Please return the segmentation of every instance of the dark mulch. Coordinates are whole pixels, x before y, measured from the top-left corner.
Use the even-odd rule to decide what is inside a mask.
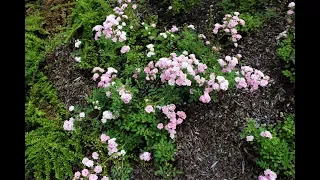
[[[254,180],[264,171],[256,166],[254,161],[257,156],[250,145],[244,140],[240,138],[239,134],[248,118],[253,118],[262,124],[274,124],[283,119],[280,116],[280,112],[287,112],[294,113],[295,108],[294,91],[294,87],[281,73],[282,64],[276,54],[276,41],[275,37],[285,29],[285,21],[276,18],[265,24],[264,28],[259,32],[244,37],[239,42],[239,48],[235,49],[232,46],[224,50],[224,55],[233,55],[240,53],[243,57],[241,63],[258,69],[271,77],[269,85],[252,93],[241,90],[234,90],[218,93],[218,103],[186,105],[179,107],[186,111],[188,117],[181,126],[179,126],[176,139],[178,151],[176,158],[176,166],[185,173],[179,176],[175,179],[220,180],[231,179],[250,180]],[[77,64],[71,56],[73,49],[73,44],[66,48],[60,48],[48,58],[46,74],[56,87],[60,98],[67,106],[76,104],[85,105],[84,97],[97,85],[91,80],[92,74],[88,71],[79,70],[73,66]],[[208,9],[212,2],[204,1],[198,5],[192,13],[185,15],[164,20],[164,16],[159,15],[160,22],[179,25],[186,23],[195,25],[198,31],[205,34],[205,23],[208,18]],[[150,180],[161,179],[154,176],[154,170],[151,168],[146,168],[136,167],[132,175],[132,179],[143,179]],[[165,13],[167,8],[154,1],[149,4],[160,12]],[[214,22],[220,22],[221,14],[215,11]],[[216,3],[213,2],[213,7],[216,8]]]
[[[49,56],[46,61],[46,66],[44,67],[45,71],[44,72],[46,75],[54,85],[57,90],[58,95],[61,100],[67,107],[73,105],[77,105],[82,106],[87,105],[86,98],[90,93],[92,89],[96,87],[96,83],[91,79],[92,75],[91,70],[81,70],[75,66],[77,63],[74,58],[71,54],[74,50],[74,43],[66,47],[60,47],[55,50],[56,51]]]

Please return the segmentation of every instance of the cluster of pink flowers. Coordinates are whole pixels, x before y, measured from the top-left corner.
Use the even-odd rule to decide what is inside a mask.
[[[238,24],[243,25],[245,24],[245,21],[242,19],[241,19],[238,17],[240,13],[238,12],[234,12],[234,16],[230,15],[231,14],[226,14],[224,18],[223,19],[223,23],[222,25],[218,23],[214,25],[216,27],[213,29],[213,33],[216,34],[218,33],[219,29],[223,29],[225,33],[230,33],[232,37],[232,41],[234,42],[236,47],[237,47],[237,43],[235,43],[243,37],[237,32],[236,27]]]
[[[108,111],[104,111],[103,113],[102,120],[101,118],[102,123],[106,123],[107,120],[116,119],[116,117],[111,113],[113,112],[106,110]]]
[[[116,17],[116,16],[112,14],[107,16],[105,22],[103,22],[103,26],[101,25],[97,25],[91,30],[96,31],[95,38],[95,40],[97,40],[101,37],[102,33],[104,34],[106,39],[110,39],[114,42],[118,42],[116,41],[122,42],[126,40],[126,32],[121,30],[125,24],[126,23],[122,23],[120,26],[121,17],[120,16]],[[124,18],[128,16],[122,15],[123,19]],[[118,27],[114,30],[113,27],[116,26]]]
[[[118,42],[116,41],[122,42],[126,40],[126,32],[122,31],[122,28],[127,25],[125,24],[127,23],[123,22],[121,24],[121,18],[125,19],[129,19],[127,15],[124,15],[124,11],[128,6],[128,4],[126,3],[121,4],[122,2],[123,1],[119,1],[119,5],[122,7],[116,7],[113,9],[114,11],[118,16],[118,17],[112,14],[107,16],[105,22],[104,20],[103,25],[97,25],[91,30],[96,31],[95,38],[95,40],[97,40],[101,37],[102,33],[105,35],[105,38],[110,39],[114,42]],[[136,8],[136,5],[135,5],[131,7],[134,9]],[[129,3],[132,1],[126,1]]]
[[[156,74],[158,71],[157,67],[156,69],[153,62],[154,61],[150,61],[146,67],[145,66],[144,71],[146,74],[146,80],[155,80],[156,78]]]
[[[174,104],[170,104],[170,105],[160,107],[162,111],[162,113],[164,113],[169,120],[169,122],[166,126],[165,124],[165,129],[167,130],[170,135],[170,136],[173,140],[176,133],[176,131],[175,130],[177,125],[181,124],[186,118],[186,116],[185,112],[181,111],[174,112],[176,107]],[[158,129],[162,129],[163,128],[163,124],[161,123],[159,123],[157,127]]]
[[[105,72],[104,74],[102,74],[100,78],[100,82],[98,83],[98,87],[101,87],[106,88],[110,86],[112,79],[116,78],[116,74],[112,74],[119,72],[115,69],[111,67],[108,68],[107,72],[103,69],[99,67],[94,67],[96,68],[93,68],[92,72],[94,73],[93,78],[93,79],[95,82],[100,75],[97,73],[95,72],[98,71],[102,73]]]
[[[230,56],[226,56],[225,59],[227,61],[225,61],[222,59],[218,59],[218,62],[223,69],[222,68],[222,72],[226,72],[230,73],[233,68],[238,64],[238,58],[240,59],[242,56],[239,54],[237,54],[236,57],[232,57],[232,59]]]
[[[214,73],[211,73],[210,76],[210,80],[206,81],[206,87],[202,96],[200,96],[199,100],[204,103],[209,103],[211,100],[211,98],[209,94],[214,90],[220,91],[221,90],[225,91],[227,90],[229,85],[229,81],[227,80],[222,76],[218,76],[216,77]]]
[[[270,139],[272,138],[272,134],[268,131],[264,131],[259,134],[263,137],[266,137]]]
[[[89,159],[86,156],[82,161],[83,164],[89,168],[90,169],[83,169],[80,173],[79,171],[75,172],[73,179],[84,179],[80,177],[82,176],[84,177],[88,177],[89,180],[96,180],[98,179],[98,175],[103,176],[101,175],[102,171],[102,166],[98,165],[97,164],[94,168],[94,161]],[[93,152],[92,154],[92,158],[96,160],[97,160],[99,156],[97,152]],[[106,176],[104,176],[100,179],[103,180],[107,180],[110,179]]]
[[[72,117],[68,120],[64,121],[64,125],[63,126],[64,130],[71,131],[75,130],[74,129],[74,118]]]
[[[142,71],[141,70],[140,68],[136,68],[136,69],[132,77],[136,79],[138,78],[138,74]]]
[[[193,76],[194,78],[200,85],[204,83],[205,79],[204,78],[200,78],[200,76],[195,76],[199,73],[204,73],[207,68],[206,64],[200,63],[196,58],[194,54],[190,54],[189,57],[182,54],[179,56],[176,55],[176,53],[170,53],[171,56],[167,58],[161,58],[156,62],[155,66],[161,68],[162,72],[160,76],[161,80],[163,83],[167,81],[168,81],[168,84],[172,86],[176,84],[179,86],[191,86],[191,80],[187,79],[187,73]],[[194,64],[197,65],[197,69],[194,70]]]
[[[131,96],[130,91],[124,89],[126,88],[123,86],[122,87],[118,89],[119,95],[122,97],[120,97],[122,101],[126,104],[128,104],[132,98],[132,94]]]
[[[122,150],[118,152],[117,146],[119,145],[115,142],[116,138],[111,138],[108,136],[104,134],[101,134],[100,138],[102,143],[104,143],[108,141],[108,153],[109,157],[111,155],[116,158],[120,156],[123,156],[127,153],[123,150]]]
[[[118,147],[117,149],[118,144],[114,141],[116,141],[116,138],[112,138],[108,140],[108,154],[110,157],[112,154],[114,158],[118,158],[119,156],[123,156],[127,153],[123,150],[122,150],[118,152]]]
[[[110,137],[104,134],[103,133],[100,137],[102,143],[105,143],[108,139],[109,141]]]
[[[149,50],[148,54],[147,52],[147,57],[152,57],[150,56],[155,55],[154,50],[154,45],[153,44],[149,44],[146,46]]]
[[[155,111],[152,105],[147,105],[145,109],[146,112],[148,113],[155,112]]]
[[[145,153],[140,154],[140,156],[139,156],[141,160],[148,161],[151,159],[151,153],[147,152],[143,152]]]
[[[277,176],[275,172],[274,172],[269,169],[268,169],[264,171],[264,176],[259,176],[258,179],[261,180],[276,180]]]
[[[290,8],[287,12],[288,15],[290,15],[294,13],[294,11],[293,11],[295,7],[295,3],[294,2],[290,2],[292,3],[289,3],[288,7]]]
[[[250,91],[253,92],[253,91],[258,89],[258,85],[259,86],[263,87],[267,85],[270,78],[269,76],[265,76],[260,70],[254,69],[248,66],[242,66],[241,69],[241,74],[245,76],[245,78],[241,77],[236,77],[235,80],[238,84],[237,83],[237,88],[241,89],[242,88],[246,88],[250,86]]]
[[[115,142],[116,140],[116,138],[112,138],[107,140],[108,142],[108,155],[112,155],[112,154],[117,152],[118,151],[117,146],[119,145]]]

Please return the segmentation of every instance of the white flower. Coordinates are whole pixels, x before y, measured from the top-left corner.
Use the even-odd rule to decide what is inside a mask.
[[[107,70],[107,72],[108,74],[117,73],[118,71],[112,67],[108,67]]]
[[[122,29],[123,27],[120,25],[117,26],[118,29]]]
[[[121,150],[120,153],[121,155],[125,155],[126,154],[125,150]]]
[[[214,80],[215,79],[215,75],[216,74],[212,73],[210,75],[210,80]]]
[[[194,25],[189,25],[188,28],[195,30],[195,29]]]
[[[82,112],[79,114],[80,118],[84,118],[85,117],[85,113],[83,112]]]
[[[77,62],[81,62],[81,57],[75,57],[75,59]]]
[[[188,53],[185,49],[183,52],[184,55],[188,55]]]
[[[104,111],[103,114],[103,118],[108,119],[113,119],[114,117],[111,111]]]
[[[237,47],[238,45],[238,43],[234,43],[234,46]]]
[[[167,38],[167,34],[165,33],[160,33],[159,35],[164,37],[166,39]]]
[[[168,9],[171,10],[172,8],[172,6],[169,6]]]
[[[238,12],[234,12],[234,13],[237,17],[240,13]]]
[[[290,8],[295,6],[295,4],[296,3],[292,2],[290,3],[289,3],[288,7]]]
[[[88,167],[93,167],[93,163],[94,164],[92,160],[88,160],[85,165]]]
[[[122,22],[122,26],[126,26],[126,23],[124,22]]]
[[[201,38],[206,39],[206,36],[202,34],[198,34],[200,35],[197,37]]]
[[[81,43],[81,42],[78,38],[75,42],[75,47],[78,48],[79,48],[79,47]]]
[[[146,47],[149,49],[154,47],[154,45],[152,44],[148,44]]]
[[[224,80],[226,79],[222,76],[217,76],[216,78],[220,84],[223,80]]]
[[[106,123],[107,120],[104,118],[102,118],[101,121],[102,123]]]
[[[152,57],[150,56],[155,55],[155,53],[151,51],[147,53],[147,57]]]
[[[70,106],[69,109],[69,111],[73,111],[74,110],[74,106]]]

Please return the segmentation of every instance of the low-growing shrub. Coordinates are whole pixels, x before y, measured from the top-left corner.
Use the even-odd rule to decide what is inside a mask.
[[[200,0],[167,0],[163,1],[165,2],[169,1],[173,14],[185,13],[189,13],[194,7],[196,5],[200,3]]]
[[[218,3],[222,8],[224,13],[239,12],[243,12],[239,17],[247,23],[236,30],[246,33],[256,32],[262,28],[264,23],[272,18],[274,18],[278,15],[277,11],[273,8],[270,7],[270,3],[274,1],[272,0],[265,1],[259,0],[246,0],[236,1],[226,0],[222,0]]]
[[[287,114],[284,118],[284,122],[279,124],[274,127],[263,127],[258,125],[253,119],[249,119],[249,121],[245,128],[241,134],[241,138],[246,138],[249,143],[253,145],[260,155],[256,162],[261,168],[266,169],[270,169],[279,175],[291,177],[294,177],[295,173],[295,118],[294,114]]]
[[[65,179],[66,176],[70,178],[73,174],[73,170],[72,167],[80,160],[81,154],[81,145],[78,139],[70,139],[67,132],[60,131],[62,130],[43,127],[41,127],[34,130],[26,133],[25,137],[26,149],[25,155],[26,161],[26,172],[29,176],[27,177],[33,177],[36,179],[45,179],[47,180],[55,178],[58,179]]]
[[[278,42],[278,46],[277,53],[281,60],[285,62],[284,70],[282,71],[283,75],[289,78],[290,82],[294,83],[295,81],[295,27],[294,22],[292,22],[294,18],[294,8],[295,6],[293,1],[291,4],[290,2],[288,6],[289,10],[287,12],[286,10],[286,15],[288,22],[288,27],[284,32],[280,33],[278,37],[277,38]]]

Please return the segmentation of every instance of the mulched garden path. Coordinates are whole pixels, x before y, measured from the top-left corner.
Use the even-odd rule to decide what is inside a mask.
[[[245,140],[240,138],[240,133],[248,118],[253,118],[261,124],[274,124],[282,120],[281,113],[284,112],[294,113],[295,107],[294,85],[289,83],[287,78],[281,74],[282,63],[276,55],[276,41],[275,37],[281,32],[285,30],[286,22],[282,19],[275,18],[265,24],[261,31],[254,33],[249,36],[245,36],[239,42],[239,46],[236,50],[232,47],[223,50],[224,55],[233,55],[240,53],[242,57],[241,63],[261,70],[264,74],[269,75],[271,79],[267,87],[259,89],[252,93],[237,89],[219,93],[217,98],[219,102],[206,104],[199,103],[197,104],[180,106],[179,108],[186,111],[187,119],[177,129],[177,136],[176,140],[178,151],[176,155],[176,167],[185,173],[175,178],[183,180],[189,179],[200,180],[228,180],[232,179],[247,180],[256,180],[259,175],[263,174],[263,170],[256,166],[254,161],[257,156],[253,150]],[[85,98],[96,85],[91,79],[92,75],[90,71],[79,70],[75,66],[76,62],[71,56],[74,46],[72,44],[65,48],[59,48],[46,60],[46,74],[53,83],[57,90],[61,100],[66,106],[75,105],[86,105]],[[175,24],[180,26],[184,23],[193,24],[200,33],[205,33],[204,23],[207,18],[208,10],[210,4],[206,0],[195,8],[195,12],[179,17],[173,18],[165,21],[171,21],[170,25]],[[132,179],[156,180],[160,178],[154,176],[154,170],[151,168],[136,167],[132,175]],[[150,6],[160,11],[165,12],[167,7],[161,7],[161,4],[153,4],[150,1]],[[222,17],[218,15],[217,9],[214,22],[219,22]],[[161,20],[164,16],[159,15],[160,25]]]

